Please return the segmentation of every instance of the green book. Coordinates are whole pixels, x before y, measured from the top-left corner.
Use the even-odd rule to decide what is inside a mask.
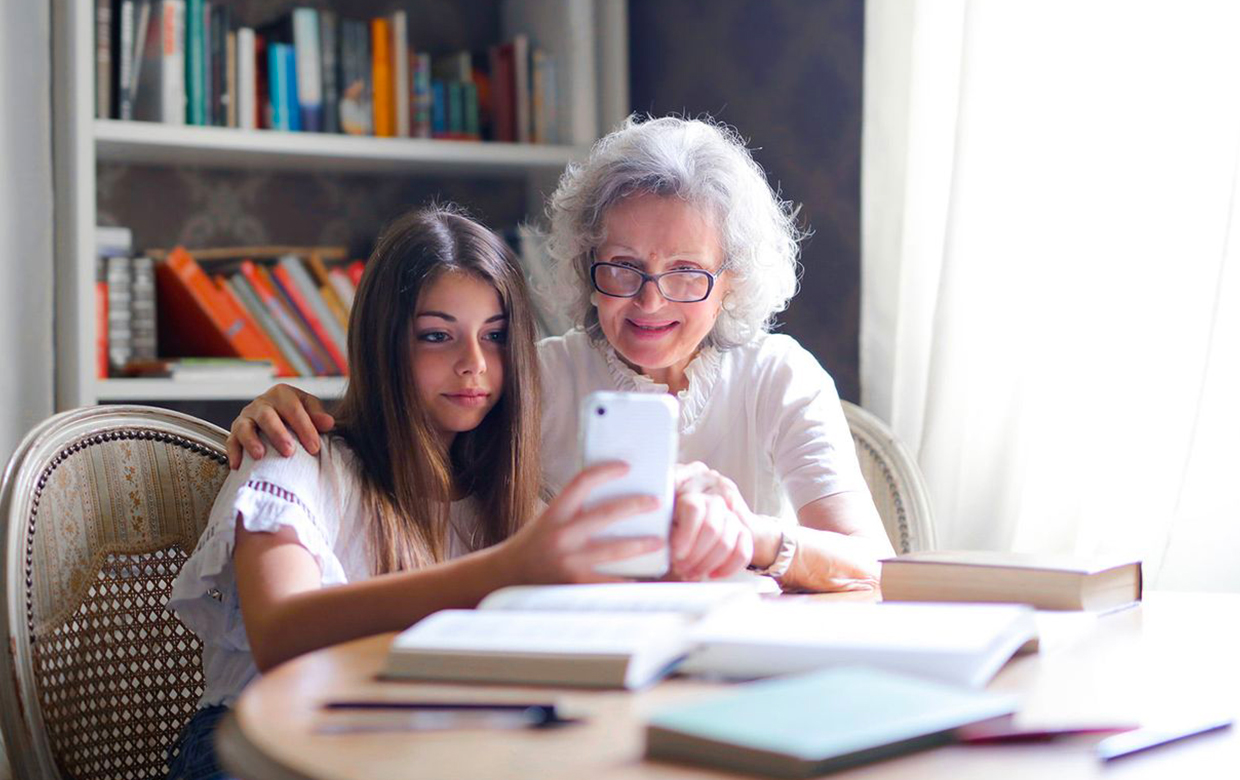
[[[777,777],[809,777],[952,741],[956,728],[1011,715],[1017,708],[1013,697],[985,693],[863,667],[837,667],[823,671],[737,686],[729,693],[658,713],[647,724],[646,758],[698,764]]]
[[[187,0],[185,23],[185,82],[187,90],[187,123],[193,125],[207,125],[206,106],[206,33],[204,22],[203,0]]]

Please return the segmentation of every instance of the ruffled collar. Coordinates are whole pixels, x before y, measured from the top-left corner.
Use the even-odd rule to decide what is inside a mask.
[[[680,431],[682,435],[692,434],[706,408],[722,368],[723,354],[717,347],[702,347],[686,368],[688,387],[676,394],[680,407]],[[667,393],[670,389],[668,385],[655,382],[649,377],[635,371],[619,357],[610,343],[604,341],[599,347],[618,390],[632,392],[658,392]]]

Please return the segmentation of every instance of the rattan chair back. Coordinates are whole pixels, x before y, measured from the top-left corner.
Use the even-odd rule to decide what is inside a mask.
[[[854,404],[844,401],[843,407],[853,438],[861,468],[894,549],[899,554],[936,548],[936,542],[928,492],[922,475],[913,456],[906,446],[896,438],[888,426],[876,416]]]
[[[4,474],[0,511],[4,545],[0,576],[5,606],[0,624],[9,640],[0,653],[0,723],[16,777],[96,779],[165,777],[166,752],[196,708],[203,689],[200,641],[163,607],[174,578],[195,547],[217,493],[228,472],[224,430],[180,413],[139,406],[81,408],[54,416],[30,433],[15,452]]]

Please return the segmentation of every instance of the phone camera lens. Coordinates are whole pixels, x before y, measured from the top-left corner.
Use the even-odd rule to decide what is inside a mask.
[[[603,416],[607,413],[605,407],[596,407],[596,414],[599,416]]]

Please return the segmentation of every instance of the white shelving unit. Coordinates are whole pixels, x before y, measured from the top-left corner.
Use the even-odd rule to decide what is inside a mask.
[[[556,58],[560,137],[569,142],[558,146],[366,137],[173,125],[94,119],[94,2],[56,2],[53,13],[54,157],[56,184],[56,401],[58,409],[118,400],[173,401],[249,399],[264,391],[270,383],[189,383],[163,379],[99,379],[95,374],[95,226],[97,222],[96,165],[101,162],[246,170],[273,170],[463,176],[513,176],[527,181],[531,214],[539,211],[538,193],[547,191],[568,162],[580,157],[603,129],[612,127],[628,113],[627,0],[505,0],[502,4],[503,36],[524,32]],[[290,382],[321,397],[338,397],[346,384],[343,378],[300,378]],[[348,15],[348,3],[337,2],[336,10]],[[412,10],[418,4],[412,0],[399,4]]]

